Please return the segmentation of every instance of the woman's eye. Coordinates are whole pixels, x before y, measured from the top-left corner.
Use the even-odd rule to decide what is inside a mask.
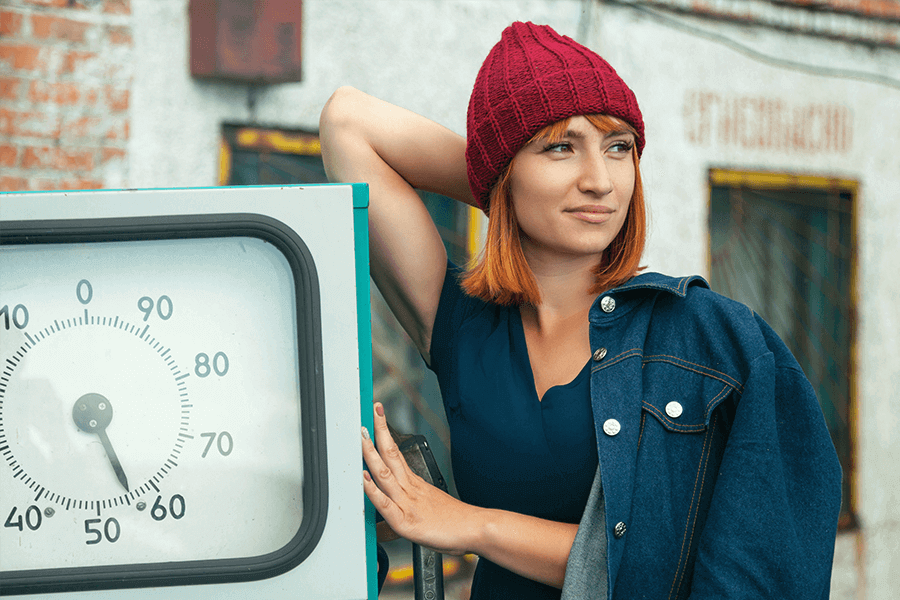
[[[557,153],[566,152],[571,150],[571,144],[564,142],[559,143],[547,145],[544,149],[545,152]]]
[[[613,143],[610,147],[610,151],[617,153],[626,153],[630,152],[633,146],[633,142],[627,141],[618,141]]]

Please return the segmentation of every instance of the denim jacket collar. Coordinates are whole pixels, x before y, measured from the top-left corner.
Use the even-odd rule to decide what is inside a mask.
[[[638,275],[621,285],[611,290],[610,293],[627,291],[641,289],[657,289],[670,292],[676,295],[683,297],[686,295],[688,287],[692,285],[700,285],[709,289],[708,283],[701,276],[695,275],[684,277],[673,277],[659,273],[653,272]]]
[[[609,301],[605,298],[611,298],[614,302],[617,295],[638,291],[656,290],[670,293],[676,296],[685,297],[690,286],[710,287],[705,279],[697,275],[682,277],[673,277],[654,272],[649,272],[638,275],[624,283],[599,295],[592,305],[589,314],[589,319],[592,324],[610,321],[612,311],[603,309],[603,303]],[[626,313],[628,309],[616,311],[616,316]]]

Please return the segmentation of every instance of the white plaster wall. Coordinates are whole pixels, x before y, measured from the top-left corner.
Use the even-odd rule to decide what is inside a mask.
[[[463,134],[465,128],[465,111],[471,86],[481,62],[505,25],[518,15],[522,18],[553,21],[561,26],[577,20],[579,3],[574,1],[557,2],[554,8],[546,2],[435,2],[398,1],[344,2],[308,2],[304,16],[307,21],[304,44],[311,65],[308,83],[284,86],[267,93],[261,105],[260,117],[264,122],[286,114],[299,126],[316,127],[322,102],[340,85],[350,85],[429,117]]]
[[[316,130],[320,108],[334,89],[346,83],[429,117],[464,134],[466,104],[477,69],[503,28],[515,19],[547,23],[602,53],[636,92],[646,120],[648,143],[641,163],[651,212],[651,234],[645,262],[652,269],[674,274],[707,273],[707,173],[710,166],[843,177],[859,181],[858,260],[859,264],[856,506],[863,526],[860,533],[838,538],[833,589],[835,598],[889,599],[900,586],[900,404],[893,398],[900,387],[900,279],[894,269],[900,246],[895,224],[900,223],[900,90],[864,81],[827,77],[765,64],[717,43],[663,24],[632,9],[579,0],[304,0],[304,82],[255,88],[239,84],[195,81],[188,74],[187,0],[132,0],[136,56],[128,181],[137,187],[214,186],[220,129],[223,120]],[[766,96],[797,104],[830,103],[851,107],[853,118],[853,142],[849,153],[806,153],[690,143],[686,135],[683,112],[686,91],[699,89],[718,91],[735,96]],[[707,21],[682,21],[738,41],[764,53],[824,67],[870,71],[900,80],[900,53]]]
[[[247,99],[248,87],[240,84],[201,81],[191,78],[189,65],[188,0],[132,0],[135,52],[131,135],[129,143],[129,182],[137,188],[214,186],[217,180],[217,160],[220,130],[223,121],[248,121]]]

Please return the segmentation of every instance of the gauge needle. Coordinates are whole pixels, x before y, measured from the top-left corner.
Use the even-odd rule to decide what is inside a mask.
[[[126,491],[130,491],[129,488],[126,475],[107,435],[105,429],[101,429],[97,433],[106,452],[110,462],[119,481],[125,489]]]
[[[75,403],[72,414],[73,420],[78,428],[87,433],[94,433],[98,435],[117,478],[126,491],[130,491],[125,473],[105,430],[111,422],[113,414],[111,403],[104,396],[94,393],[82,395]]]

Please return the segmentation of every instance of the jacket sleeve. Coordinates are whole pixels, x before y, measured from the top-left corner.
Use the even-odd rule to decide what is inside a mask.
[[[725,447],[707,517],[698,546],[690,598],[696,600],[709,598],[817,600],[828,597],[836,531],[841,499],[841,469],[813,389],[785,345],[764,322],[758,320],[770,352],[760,356],[753,362],[741,396],[736,399],[729,436]]]

